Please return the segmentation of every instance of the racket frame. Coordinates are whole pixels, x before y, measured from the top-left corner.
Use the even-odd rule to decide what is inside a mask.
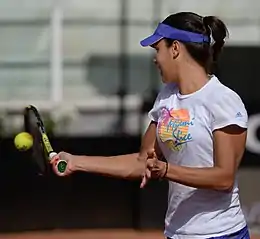
[[[48,156],[48,160],[50,160],[58,154],[54,151],[49,139],[43,122],[39,112],[35,106],[31,105],[30,105],[25,108],[25,111],[32,111],[34,114],[36,118],[37,122],[37,126],[41,135],[42,142],[45,150]],[[56,161],[56,165],[57,171],[61,174],[63,174],[66,170],[67,165],[67,161],[62,159],[58,159],[57,163]]]

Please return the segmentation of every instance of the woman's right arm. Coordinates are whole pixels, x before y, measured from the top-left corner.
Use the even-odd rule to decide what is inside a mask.
[[[85,156],[73,155],[63,152],[59,153],[59,155],[51,160],[51,164],[54,166],[54,170],[58,175],[62,176],[67,175],[73,172],[78,171],[82,171],[86,172],[99,174],[112,177],[131,179],[137,178],[141,178],[146,168],[147,153],[152,150],[159,151],[156,147],[156,132],[157,122],[151,122],[148,127],[142,139],[140,150],[140,152],[131,154],[107,157],[97,156]],[[57,161],[58,157],[64,159],[67,161],[67,168],[64,174],[61,175],[56,169],[55,164]]]

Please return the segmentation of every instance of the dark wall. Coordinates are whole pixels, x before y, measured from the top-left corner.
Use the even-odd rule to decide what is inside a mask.
[[[0,184],[1,193],[0,204],[0,231],[7,231],[60,228],[82,228],[105,227],[162,227],[164,212],[166,207],[167,185],[165,182],[152,182],[145,190],[139,191],[139,181],[129,181],[82,173],[77,173],[69,177],[61,178],[51,174],[40,176],[37,173],[38,168],[27,153],[18,152],[13,145],[13,139],[3,139],[0,144],[1,166],[2,170]],[[113,155],[129,153],[138,151],[140,141],[138,137],[129,137],[119,138],[74,138],[66,139],[56,138],[51,140],[56,150],[66,150],[72,153],[78,154],[97,155]],[[156,208],[154,211],[154,202],[156,202]]]

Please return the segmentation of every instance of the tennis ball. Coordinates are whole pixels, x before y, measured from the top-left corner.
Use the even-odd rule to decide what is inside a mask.
[[[25,151],[31,148],[33,144],[33,138],[29,133],[25,132],[20,132],[22,133],[17,134],[14,139],[14,144],[16,148],[20,151]]]

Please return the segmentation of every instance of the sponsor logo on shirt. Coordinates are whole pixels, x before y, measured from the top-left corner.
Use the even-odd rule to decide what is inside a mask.
[[[241,112],[237,112],[236,117],[237,118],[238,118],[242,117],[242,113]]]

